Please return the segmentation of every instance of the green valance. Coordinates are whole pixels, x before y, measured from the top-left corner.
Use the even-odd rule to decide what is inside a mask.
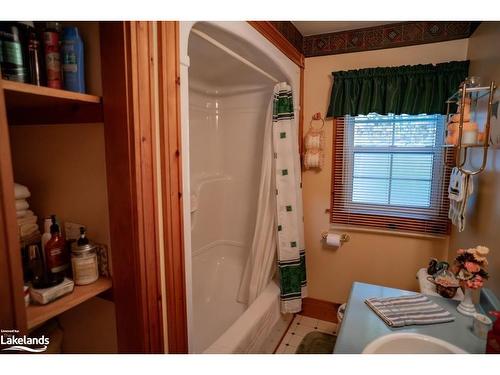
[[[458,89],[460,84],[468,76],[469,61],[454,61],[446,63],[393,67],[370,68],[366,69],[333,72],[333,85],[327,117],[337,117],[347,115],[365,115],[369,113],[388,114],[388,113],[413,115],[420,114],[446,114],[446,106],[445,101]]]

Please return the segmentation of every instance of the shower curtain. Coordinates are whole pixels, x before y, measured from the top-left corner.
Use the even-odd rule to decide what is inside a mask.
[[[250,254],[245,268],[238,299],[249,304],[259,295],[271,279],[275,270],[275,258],[277,261],[279,274],[281,309],[282,313],[295,313],[301,311],[301,299],[306,296],[306,283],[301,176],[300,160],[298,144],[298,130],[294,118],[293,99],[291,87],[285,83],[279,83],[274,88],[273,97],[267,112],[257,215],[257,220]]]

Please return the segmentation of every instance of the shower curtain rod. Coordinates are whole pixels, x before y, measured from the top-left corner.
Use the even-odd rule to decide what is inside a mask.
[[[263,75],[270,79],[276,83],[279,83],[280,81],[271,75],[243,57],[227,47],[211,37],[203,32],[200,31],[193,28],[192,32],[204,39],[213,45],[217,47],[246,65],[257,71]]]

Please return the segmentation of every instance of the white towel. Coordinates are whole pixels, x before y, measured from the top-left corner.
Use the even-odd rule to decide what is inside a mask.
[[[35,222],[35,224],[27,224],[19,226],[19,233],[20,237],[23,237],[28,236],[32,234],[37,231],[38,231],[38,226]]]
[[[25,199],[31,196],[31,194],[27,187],[23,185],[15,183],[14,185],[14,189],[15,195],[16,200]]]
[[[448,190],[450,202],[449,212],[448,216],[452,223],[452,224],[456,226],[459,232],[461,232],[465,229],[466,211],[468,199],[473,192],[473,177],[462,173],[455,167],[452,171],[450,177],[450,185]]]
[[[16,211],[28,210],[29,206],[28,202],[24,199],[17,200],[17,198],[15,202]]]
[[[38,219],[37,216],[31,215],[27,215],[27,216],[20,218],[17,219],[17,223],[19,227],[20,226],[27,224],[36,224]]]
[[[23,218],[29,216],[34,216],[34,212],[30,210],[20,210],[16,211],[16,217],[19,218]]]

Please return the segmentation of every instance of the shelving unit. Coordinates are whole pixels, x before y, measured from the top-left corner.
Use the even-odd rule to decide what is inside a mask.
[[[75,286],[73,292],[54,301],[46,305],[29,305],[27,308],[27,328],[31,329],[64,312],[108,290],[112,288],[112,283],[111,279],[103,278],[102,277],[92,284],[81,286]]]
[[[450,104],[460,104],[460,116],[458,128],[458,140],[457,144],[445,144],[444,147],[455,149],[455,166],[463,173],[469,175],[476,175],[482,172],[486,168],[488,150],[490,146],[490,131],[493,99],[496,88],[495,82],[491,81],[489,86],[470,87],[471,82],[466,79],[459,90],[458,90],[446,101],[447,105],[447,118],[450,119]],[[477,107],[477,103],[479,99],[487,97],[486,114],[484,128],[484,140],[475,144],[463,144],[464,122],[464,110],[467,98],[474,102],[474,107]],[[468,150],[472,148],[483,148],[483,153],[482,162],[480,167],[474,170],[467,170],[465,167],[467,160]]]
[[[2,85],[4,92],[9,125],[43,124],[66,123],[66,124],[77,123],[94,123],[103,121],[102,106],[102,101],[101,97],[94,95],[78,93],[60,89],[56,89],[11,81],[6,80],[2,80]]]

